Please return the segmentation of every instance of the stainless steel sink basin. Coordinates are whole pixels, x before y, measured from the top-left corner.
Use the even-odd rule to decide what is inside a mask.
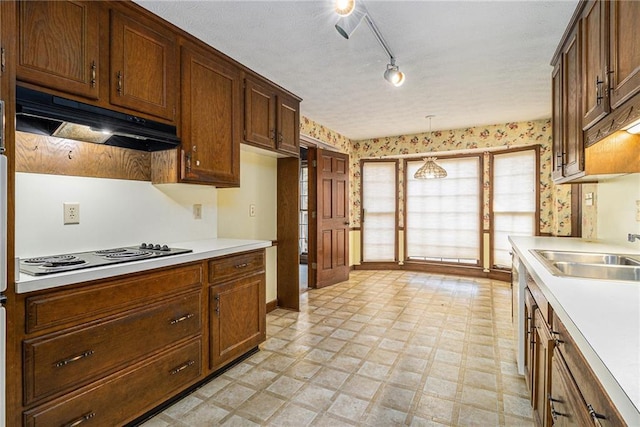
[[[547,260],[553,262],[564,262],[577,263],[596,264],[619,265],[623,265],[640,266],[640,255],[613,254],[609,253],[570,252],[566,251],[534,250],[534,253],[536,253]]]
[[[640,281],[640,255],[619,254],[611,253],[598,253],[544,250],[532,250],[531,252],[539,259],[552,274],[559,276],[592,278],[602,280]]]

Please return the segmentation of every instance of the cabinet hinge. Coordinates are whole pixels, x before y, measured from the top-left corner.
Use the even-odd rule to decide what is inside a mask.
[[[317,270],[317,263],[311,263],[311,267],[313,270]]]
[[[4,73],[5,71],[6,63],[6,59],[5,48],[0,48],[0,72]]]
[[[247,129],[243,130],[243,136],[246,140],[246,130]]]
[[[311,212],[311,216],[314,220],[316,218],[317,214],[317,212],[315,211],[313,211]]]
[[[318,161],[314,160],[312,162],[312,167],[317,167],[317,162]]]

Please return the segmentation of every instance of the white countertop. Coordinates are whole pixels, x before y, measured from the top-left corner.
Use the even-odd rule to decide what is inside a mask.
[[[638,249],[572,238],[532,237],[513,237],[509,238],[516,252],[571,335],[627,423],[631,426],[640,426],[640,282],[610,281],[582,278],[574,278],[555,276],[529,251],[533,249],[541,249],[632,254],[640,254],[640,244]]]
[[[142,260],[107,266],[91,268],[40,276],[36,276],[20,273],[16,285],[16,293],[24,293],[53,288],[61,286],[144,271],[162,267],[170,266],[252,250],[264,248],[272,246],[272,242],[263,240],[225,239],[209,239],[196,241],[172,243],[168,246],[179,248],[192,249],[190,253],[174,255],[146,260]]]

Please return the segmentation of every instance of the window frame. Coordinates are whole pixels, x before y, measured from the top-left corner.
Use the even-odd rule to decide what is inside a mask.
[[[399,193],[400,189],[399,176],[399,159],[361,159],[360,162],[360,243],[360,261],[361,265],[366,265],[390,263],[397,264],[399,259],[399,205]],[[398,193],[395,198],[394,229],[394,259],[387,261],[364,261],[364,236],[366,224],[365,220],[364,197],[364,167],[365,163],[393,163],[395,167],[394,176],[395,174],[395,186]]]
[[[444,266],[455,268],[472,269],[477,269],[482,270],[484,263],[484,240],[483,236],[484,232],[483,228],[483,198],[484,154],[480,152],[451,155],[441,155],[437,156],[437,160],[443,160],[469,158],[477,158],[478,162],[478,180],[477,184],[478,200],[478,233],[479,251],[478,262],[474,264],[444,261],[409,259],[406,234],[408,233],[407,218],[408,188],[409,177],[408,176],[408,163],[417,161],[419,158],[406,158],[403,163],[404,171],[404,185],[403,189],[404,201],[403,199],[404,207],[403,214],[405,235],[404,242],[404,253],[403,262],[406,264]],[[423,157],[430,156],[426,152]]]
[[[495,170],[494,165],[494,156],[524,151],[535,151],[535,170],[534,174],[537,178],[535,188],[535,209],[533,229],[535,237],[540,235],[540,196],[541,192],[540,185],[540,167],[541,163],[540,154],[540,145],[536,144],[530,146],[520,147],[490,152],[489,167],[489,216],[490,220],[489,227],[489,269],[496,271],[511,271],[511,268],[500,268],[496,266],[494,260],[495,238],[495,216],[493,208],[494,196],[494,187],[495,183],[494,174]]]

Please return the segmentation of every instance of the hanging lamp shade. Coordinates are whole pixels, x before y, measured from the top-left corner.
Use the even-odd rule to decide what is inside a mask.
[[[446,170],[444,169],[434,161],[438,159],[435,157],[428,157],[424,159],[424,164],[418,169],[414,175],[414,179],[430,179],[443,178],[447,176]]]

